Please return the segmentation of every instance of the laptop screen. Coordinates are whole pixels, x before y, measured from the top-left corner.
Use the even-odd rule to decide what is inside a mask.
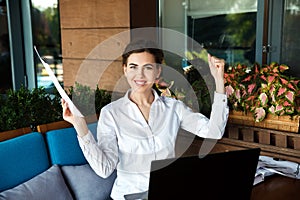
[[[260,152],[260,148],[255,148],[253,149],[249,149],[219,153],[209,154],[201,158],[198,156],[193,156],[170,159],[152,161],[149,186],[148,197],[149,200],[169,199],[207,199],[211,200],[220,199],[243,200],[250,199],[257,165]]]

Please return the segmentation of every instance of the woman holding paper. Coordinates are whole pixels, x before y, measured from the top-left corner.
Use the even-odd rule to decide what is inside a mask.
[[[206,138],[220,139],[223,135],[225,128],[229,111],[227,105],[227,99],[224,88],[224,60],[208,55],[209,67],[216,84],[216,89],[210,119],[199,113],[194,112],[181,101],[171,98],[159,96],[152,88],[155,81],[161,74],[161,64],[163,60],[163,52],[153,42],[149,41],[140,40],[130,43],[126,48],[123,55],[123,67],[124,73],[131,88],[127,92],[124,97],[109,104],[102,108],[98,122],[97,135],[98,142],[94,139],[92,134],[88,129],[84,118],[73,115],[70,110],[66,101],[62,100],[63,110],[63,116],[65,120],[73,124],[78,134],[78,141],[85,156],[90,165],[97,174],[102,177],[107,177],[117,168],[117,177],[114,184],[111,195],[111,199],[124,199],[124,195],[134,193],[144,192],[148,190],[150,166],[152,160],[170,158],[175,156],[175,143],[179,127],[201,137]]]

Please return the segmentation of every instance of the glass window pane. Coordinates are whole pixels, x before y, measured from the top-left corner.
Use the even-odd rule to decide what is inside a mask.
[[[281,49],[281,62],[290,66],[290,73],[299,77],[300,77],[300,66],[299,68],[300,58],[299,56],[300,52],[300,39],[298,35],[299,35],[300,29],[299,23],[300,19],[300,1],[298,0],[286,0],[285,6],[285,10],[283,20],[282,40]]]
[[[12,75],[11,64],[10,51],[9,36],[8,31],[7,10],[6,1],[2,0],[3,1],[0,0],[0,28],[1,26],[0,33],[0,93],[4,94],[7,89],[11,89],[13,88],[12,81]]]
[[[257,0],[232,0],[228,1],[206,0],[191,0],[190,8],[190,12],[188,12],[188,35],[201,44],[214,55],[225,59],[229,65],[233,65],[237,63],[241,63],[250,64],[255,62],[255,50],[256,28],[257,6]]]
[[[59,20],[58,0],[46,0],[48,1],[40,0],[31,0],[32,6],[32,21],[33,43],[38,49],[40,54],[43,58],[50,66],[56,75],[61,84],[63,80],[63,74],[61,58],[61,52],[60,33]],[[37,86],[39,87],[43,86],[51,92],[54,86],[47,73],[40,62],[37,59],[35,66],[37,78]]]
[[[214,0],[188,0],[184,3],[171,0],[161,0],[161,26],[164,28],[169,28],[183,32],[203,46],[212,54],[219,57],[224,58],[229,65],[233,65],[237,63],[251,64],[255,62],[256,21],[257,17],[257,0],[228,0],[224,1]],[[178,20],[178,16],[182,16],[184,20]]]

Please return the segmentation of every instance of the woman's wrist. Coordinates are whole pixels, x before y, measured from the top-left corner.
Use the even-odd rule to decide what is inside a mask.
[[[216,92],[218,93],[225,94],[225,92],[224,79],[216,79],[215,83],[216,85]]]
[[[88,134],[88,129],[87,124],[84,117],[75,117],[74,119],[74,123],[73,125],[79,137],[82,137]]]

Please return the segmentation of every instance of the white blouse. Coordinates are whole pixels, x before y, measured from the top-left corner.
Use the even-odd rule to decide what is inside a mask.
[[[194,112],[181,101],[173,98],[161,97],[154,90],[155,98],[151,106],[148,123],[143,116],[136,104],[129,99],[130,89],[125,96],[103,107],[101,111],[97,129],[97,142],[90,131],[83,137],[78,137],[79,143],[86,159],[97,174],[102,177],[108,177],[117,168],[117,176],[112,191],[111,197],[114,199],[124,199],[124,195],[134,193],[143,192],[148,190],[151,160],[170,158],[175,156],[175,144],[178,131],[181,128],[203,138],[220,139],[224,133],[229,111],[227,104],[227,98],[225,94],[214,93],[214,99],[210,120],[202,114]]]

